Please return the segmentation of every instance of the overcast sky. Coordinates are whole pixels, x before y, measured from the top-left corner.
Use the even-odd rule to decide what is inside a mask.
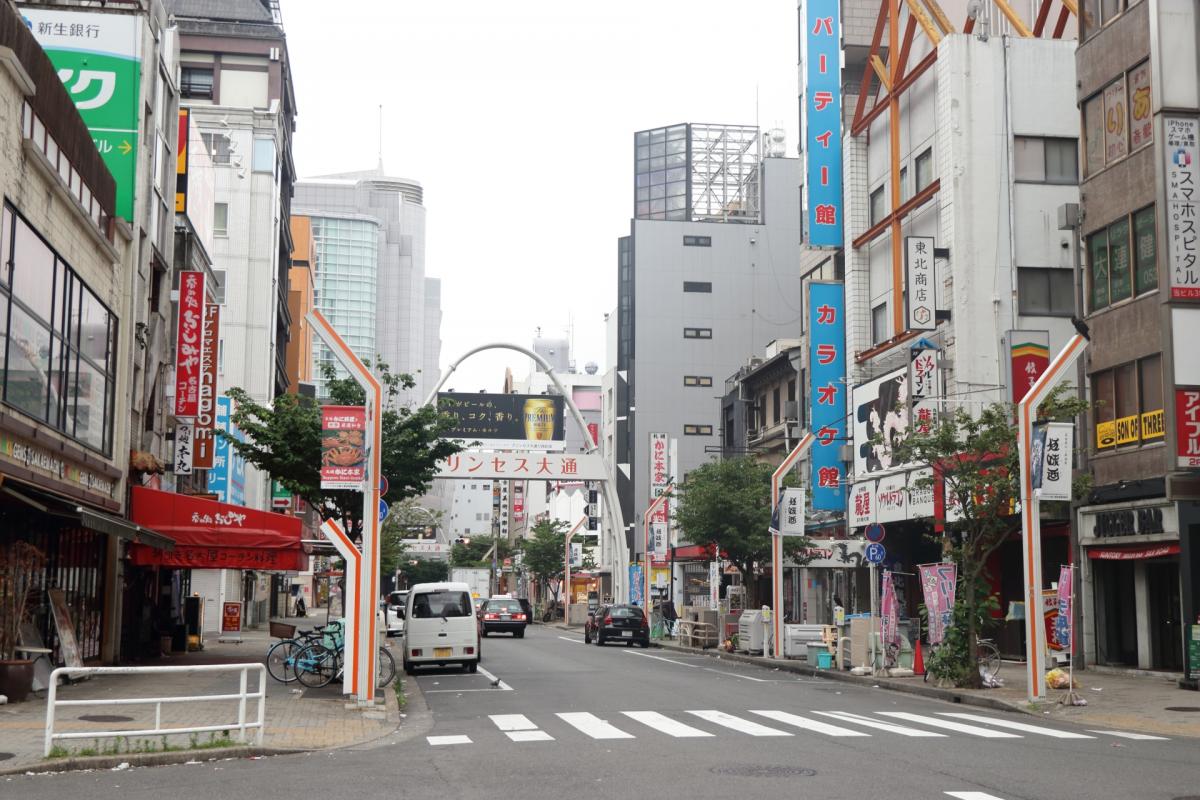
[[[374,167],[378,150],[378,106],[384,104],[383,160],[387,173],[420,181],[427,209],[426,274],[442,279],[442,366],[484,341],[504,341],[529,346],[539,326],[546,336],[561,336],[573,325],[573,356],[580,370],[590,360],[606,367],[604,315],[616,304],[616,238],[628,233],[633,191],[633,132],[679,122],[750,124],[787,129],[787,154],[795,156],[797,140],[797,28],[795,0],[618,0],[600,4],[569,0],[515,0],[505,3],[458,0],[340,0],[336,3],[284,0],[283,13],[299,106],[293,158],[302,177]],[[461,391],[499,390],[506,365],[523,377],[529,361],[499,351],[471,358],[447,384]]]

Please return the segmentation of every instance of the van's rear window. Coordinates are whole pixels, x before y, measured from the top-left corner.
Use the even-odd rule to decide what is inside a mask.
[[[473,616],[470,594],[464,592],[444,591],[417,594],[413,602],[413,617],[418,619],[427,618]]]

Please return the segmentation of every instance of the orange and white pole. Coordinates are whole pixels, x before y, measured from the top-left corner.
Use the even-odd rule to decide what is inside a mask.
[[[380,523],[378,510],[380,501],[382,389],[381,385],[319,310],[313,309],[305,317],[317,335],[364,391],[366,399],[367,441],[369,445],[365,483],[363,488],[362,535],[362,556],[357,577],[356,608],[358,612],[354,631],[346,630],[346,652],[352,652],[351,646],[357,649],[357,657],[346,662],[346,667],[357,672],[356,700],[361,705],[373,704],[375,700],[375,685],[376,651],[378,646],[375,607],[377,602],[380,558]]]
[[[667,503],[670,495],[674,488],[674,483],[670,483],[663,489],[663,493],[651,502],[643,517],[644,539],[644,548],[645,556],[643,572],[643,607],[649,620],[650,606],[650,595],[652,564],[652,553],[650,533],[650,520],[659,507]]]
[[[1032,450],[1033,424],[1038,408],[1061,378],[1080,356],[1086,347],[1088,338],[1078,332],[1056,356],[1046,370],[1017,404],[1018,430],[1018,450],[1020,470],[1020,491],[1022,522],[1022,548],[1024,587],[1026,639],[1026,669],[1029,701],[1034,702],[1042,699],[1045,693],[1042,677],[1046,636],[1041,606],[1042,576],[1041,536],[1038,499],[1034,492],[1032,482]]]
[[[346,665],[357,665],[359,656],[359,639],[357,635],[350,637],[351,631],[357,631],[357,621],[359,613],[357,602],[360,567],[362,555],[340,525],[332,519],[323,520],[320,528],[323,535],[330,540],[346,562],[345,591],[343,598],[343,615],[345,619],[345,628],[343,632]],[[356,668],[343,669],[343,694],[358,694],[359,672]]]
[[[783,537],[778,531],[772,534],[772,627],[774,642],[774,658],[783,658],[783,609],[784,605],[783,590]],[[795,464],[810,448],[816,438],[810,431],[804,435],[773,473],[771,481],[771,508],[772,516],[779,503],[782,479],[792,469]]]
[[[588,517],[585,514],[570,530],[565,536],[564,569],[564,578],[562,595],[563,601],[564,616],[563,625],[569,625],[569,601],[571,582],[571,541],[578,529],[587,521]]]

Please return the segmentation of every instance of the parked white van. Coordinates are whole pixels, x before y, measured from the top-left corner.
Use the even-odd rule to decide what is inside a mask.
[[[466,671],[475,673],[481,660],[479,627],[468,584],[461,582],[420,583],[410,588],[406,602],[403,667],[406,673],[412,674],[416,666],[462,664]]]

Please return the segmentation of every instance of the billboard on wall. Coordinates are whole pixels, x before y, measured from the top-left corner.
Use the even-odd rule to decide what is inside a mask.
[[[469,444],[478,440],[485,449],[557,451],[565,448],[565,399],[558,395],[438,393],[438,410],[453,417],[456,425],[443,436]]]
[[[892,445],[907,435],[909,424],[908,391],[908,369],[903,367],[854,388],[853,393],[853,433],[855,472],[857,476],[894,469],[904,466],[893,453]]]
[[[804,35],[802,104],[805,144],[808,242],[814,246],[843,247],[843,230],[840,55],[840,0],[807,0],[804,4],[803,31]]]
[[[1165,117],[1163,122],[1165,145],[1163,149],[1167,207],[1166,217],[1170,295],[1172,299],[1200,299],[1200,266],[1197,262],[1198,243],[1197,206],[1200,201],[1195,190],[1200,181],[1200,148],[1197,139],[1200,134],[1200,120],[1189,117]]]
[[[331,406],[322,406],[321,473],[321,489],[326,490],[362,490],[366,477],[366,409],[361,406]]]
[[[812,507],[818,510],[844,510],[846,494],[845,468],[839,452],[846,439],[846,396],[845,313],[844,288],[841,283],[811,282],[809,286],[809,317],[810,347],[808,395],[810,399],[810,427],[815,439],[810,451]]]
[[[21,7],[20,11],[63,82],[116,184],[116,215],[133,220],[136,168],[139,151],[141,51],[142,19],[141,15]]]

